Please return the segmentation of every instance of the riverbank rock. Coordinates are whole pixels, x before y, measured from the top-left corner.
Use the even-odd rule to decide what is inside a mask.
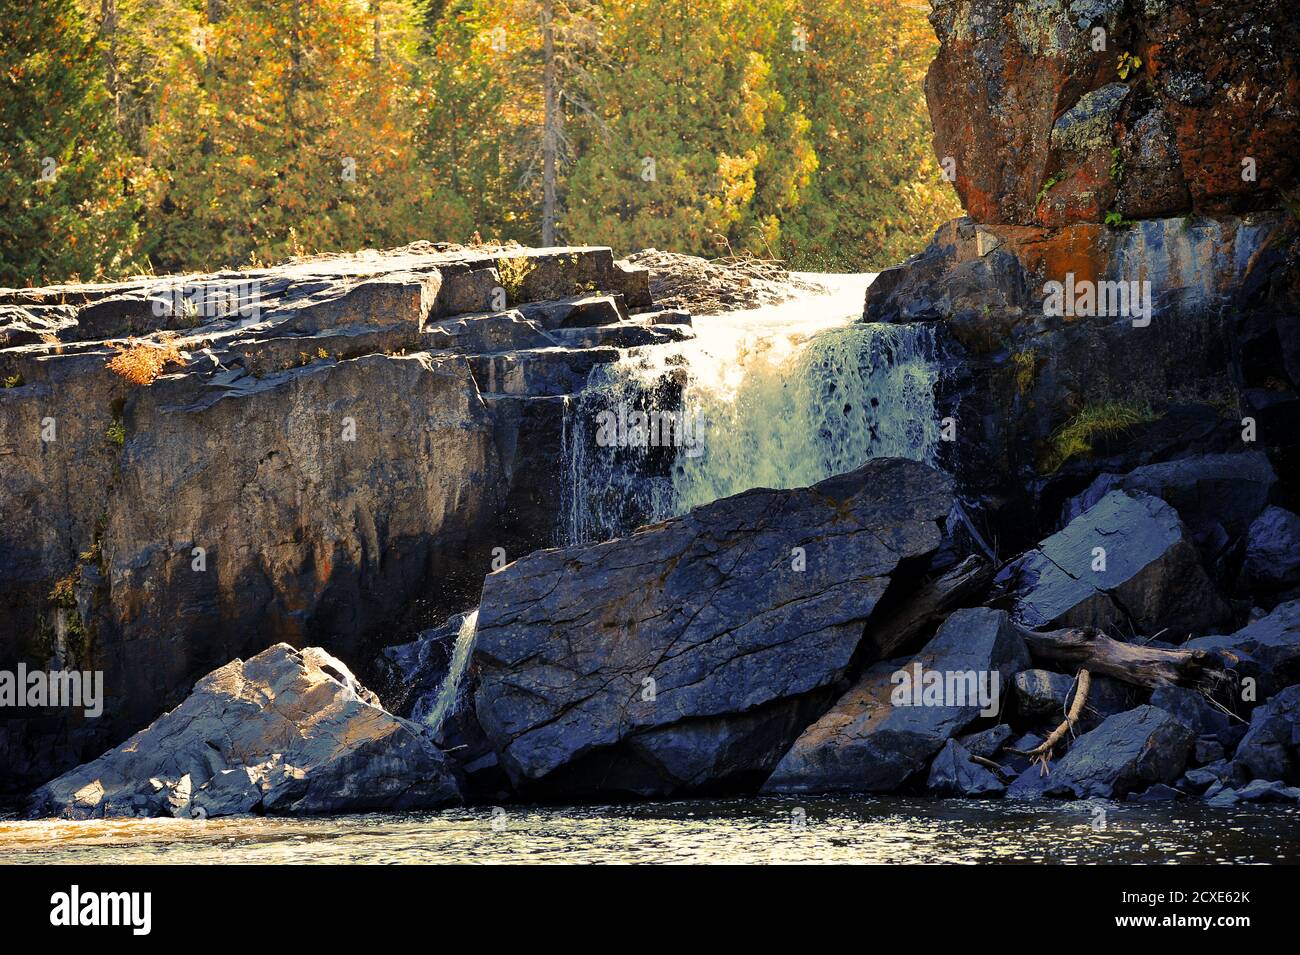
[[[1004,568],[997,579],[1012,595],[1016,620],[1031,629],[1071,626],[1121,627],[1123,632],[1151,635],[1168,628],[1179,640],[1191,632],[1204,632],[1229,619],[1231,611],[1211,585],[1174,509],[1151,495],[1111,491],[1062,530]]]
[[[881,459],[812,487],[785,491],[754,490],[698,508],[686,515],[598,545],[538,551],[487,577],[484,583],[474,659],[480,677],[474,705],[479,722],[516,785],[553,784],[564,790],[663,793],[757,775],[761,779],[822,705],[822,698],[847,671],[872,612],[901,565],[920,561],[940,547],[943,521],[952,505],[948,478],[913,461]]]
[[[1255,620],[1231,634],[1207,636],[1188,641],[1185,649],[1204,649],[1225,653],[1241,676],[1254,678],[1258,685],[1258,697],[1261,701],[1282,688],[1300,682],[1300,600],[1294,600],[1280,605],[1264,617]]]
[[[316,647],[299,651],[281,643],[246,661],[235,660],[201,679],[185,702],[115,749],[40,788],[32,797],[31,815],[75,818],[170,815],[187,818],[259,812],[284,815],[429,808],[459,802],[459,791],[448,762],[420,727],[383,711],[377,698],[358,682],[344,664]]]
[[[1130,711],[1109,717],[1098,727],[1075,740],[1064,757],[1052,767],[1050,776],[1045,778],[1043,790],[1047,795],[1065,795],[1081,798],[1119,798],[1157,783],[1172,784],[1182,774],[1194,740],[1194,732],[1166,711],[1144,704]]]
[[[1232,762],[1233,773],[1236,778],[1280,781],[1290,785],[1300,784],[1300,686],[1292,686],[1275,695],[1252,713],[1250,727],[1240,744]]]
[[[1005,612],[980,607],[954,612],[916,658],[874,665],[828,712],[800,735],[763,785],[766,792],[812,793],[841,791],[892,792],[923,769],[948,740],[980,719],[1000,712],[1015,673],[1029,667],[1029,656],[1019,633]],[[974,697],[979,680],[991,688],[996,679],[995,713],[984,713]],[[941,690],[934,697],[925,688],[925,673],[937,674]],[[950,696],[947,685],[958,692]]]
[[[1174,508],[1207,558],[1212,559],[1230,543],[1245,536],[1265,510],[1277,484],[1277,477],[1265,453],[1253,451],[1233,454],[1198,455],[1142,466],[1124,474],[1103,473],[1081,494],[1069,500],[1062,510],[1065,523],[1080,515],[1113,490],[1148,494],[1163,500]]]
[[[1241,577],[1242,589],[1249,591],[1280,591],[1300,587],[1300,516],[1278,507],[1269,507],[1250,525]]]
[[[935,796],[955,796],[973,798],[983,798],[1001,796],[1005,791],[1006,787],[1002,780],[987,768],[971,761],[971,753],[966,750],[955,740],[949,740],[933,761],[926,785],[926,791]]]
[[[551,544],[566,531],[564,421],[593,368],[620,358],[601,337],[674,342],[690,334],[689,324],[658,323],[645,269],[616,264],[609,248],[452,247],[418,243],[403,249],[312,257],[269,268],[135,279],[117,284],[0,290],[0,326],[34,310],[61,316],[38,337],[0,335],[0,534],[0,665],[103,670],[106,699],[100,720],[53,712],[0,722],[0,794],[25,791],[112,746],[183,700],[197,678],[235,657],[246,658],[280,641],[320,646],[359,667],[382,647],[475,602],[497,547],[513,557]]]

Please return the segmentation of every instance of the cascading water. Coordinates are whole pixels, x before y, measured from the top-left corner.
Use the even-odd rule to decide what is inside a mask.
[[[824,294],[805,294],[776,306],[695,319],[696,339],[680,344],[639,350],[594,370],[586,390],[575,401],[566,420],[565,451],[569,470],[567,544],[602,540],[753,487],[788,488],[811,484],[857,467],[872,457],[894,456],[934,463],[939,433],[934,393],[938,375],[934,331],[929,325],[864,324],[858,321],[869,276],[816,276],[828,288]],[[693,440],[666,447],[634,428],[620,428],[618,442],[595,440],[602,423],[640,411],[695,423],[684,433]]]
[[[460,625],[454,645],[448,672],[439,688],[434,704],[422,721],[436,733],[448,717],[456,711],[462,680],[468,668],[474,646],[479,610],[475,609],[465,616]]]

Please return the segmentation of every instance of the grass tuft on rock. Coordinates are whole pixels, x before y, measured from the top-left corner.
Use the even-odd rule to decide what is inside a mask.
[[[1040,472],[1046,474],[1054,473],[1068,460],[1078,455],[1091,453],[1093,440],[1117,434],[1137,425],[1155,420],[1158,416],[1147,405],[1132,401],[1114,400],[1087,405],[1048,439],[1040,461]]]

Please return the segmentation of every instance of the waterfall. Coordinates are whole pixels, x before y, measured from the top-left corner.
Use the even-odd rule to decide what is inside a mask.
[[[859,321],[868,276],[817,276],[828,287],[824,294],[805,294],[780,305],[695,319],[696,339],[674,345],[633,350],[614,363],[598,366],[565,417],[564,452],[568,469],[566,545],[602,540],[754,487],[787,488],[808,485],[858,467],[870,458],[892,456],[935,463],[939,433],[934,394],[938,374],[935,333],[930,325],[865,324]],[[675,414],[698,423],[694,441],[655,441],[654,417]],[[602,423],[619,420],[618,441],[596,440]],[[639,413],[650,417],[650,429],[623,426],[625,420]]]
[[[461,684],[472,655],[479,611],[475,609],[467,614],[462,621],[457,634],[447,674],[437,692],[436,701],[422,721],[435,732],[439,731],[447,717],[456,712]]]

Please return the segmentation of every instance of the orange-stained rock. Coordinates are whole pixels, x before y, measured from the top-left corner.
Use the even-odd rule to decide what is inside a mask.
[[[979,222],[1059,226],[1077,222],[1101,222],[1111,213],[1127,218],[1170,216],[1188,212],[1231,213],[1278,207],[1280,191],[1295,185],[1300,174],[1293,148],[1300,132],[1300,18],[1290,0],[1261,0],[1247,5],[1223,0],[1045,0],[934,0],[931,18],[941,46],[925,82],[938,159],[955,161],[955,187],[968,213]]]

